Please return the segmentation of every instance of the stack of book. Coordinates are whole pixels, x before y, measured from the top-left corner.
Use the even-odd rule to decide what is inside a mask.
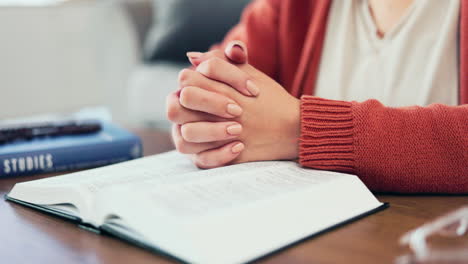
[[[140,140],[137,136],[122,128],[114,124],[104,117],[94,119],[100,127],[91,133],[81,133],[77,134],[69,133],[64,133],[63,135],[43,136],[33,136],[16,140],[4,140],[0,145],[0,178],[24,175],[30,175],[34,174],[76,170],[97,167],[133,159],[138,158],[142,156],[142,145]],[[56,123],[63,124],[63,121],[58,123],[57,118],[48,119],[40,118],[38,119],[29,119],[17,120],[17,122],[0,122],[0,131],[5,131],[5,127],[17,129],[22,124],[38,124],[45,121],[46,127]],[[89,119],[89,116],[84,117],[79,115],[71,116],[75,122],[80,120]],[[49,133],[42,126],[40,133]],[[65,118],[69,120],[70,116]]]

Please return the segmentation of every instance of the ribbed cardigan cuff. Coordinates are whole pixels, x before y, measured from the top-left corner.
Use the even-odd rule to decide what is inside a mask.
[[[350,102],[330,100],[309,96],[301,96],[301,134],[299,146],[299,161],[301,165],[317,169],[354,173],[353,130],[354,130],[352,110]]]

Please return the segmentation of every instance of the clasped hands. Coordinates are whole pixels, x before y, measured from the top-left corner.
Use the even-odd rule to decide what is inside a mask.
[[[292,96],[278,83],[252,66],[247,63],[247,47],[241,42],[235,41],[230,43],[224,51],[212,51],[205,53],[192,52],[187,54],[194,69],[183,69],[179,75],[179,89],[167,96],[167,117],[173,124],[172,135],[175,146],[179,152],[190,155],[195,165],[201,168],[212,168],[226,165],[252,161],[271,160],[289,160],[296,159],[298,155],[298,139],[300,135],[300,103],[298,99]]]

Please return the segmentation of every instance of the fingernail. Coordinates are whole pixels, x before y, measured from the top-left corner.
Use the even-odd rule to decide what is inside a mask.
[[[245,146],[243,143],[239,143],[235,144],[232,148],[231,151],[235,154],[239,153],[244,150]]]
[[[188,58],[195,59],[200,57],[204,54],[200,52],[187,52],[186,55]]]
[[[244,48],[240,45],[236,43],[232,43],[227,47],[226,51],[228,51],[228,52],[235,48],[238,48],[242,51],[240,52],[244,52]]]
[[[233,48],[237,47],[238,48],[243,52],[244,52],[244,50],[242,46],[238,44],[235,44],[231,47]]]
[[[227,107],[227,113],[233,116],[238,116],[242,114],[242,108],[236,104],[228,104]]]
[[[207,74],[208,70],[208,64],[206,62],[206,61],[201,63],[196,67],[196,71],[203,74]]]
[[[201,63],[201,59],[202,53],[198,52],[187,52],[187,54],[186,54],[191,64],[196,67]]]
[[[246,85],[247,89],[253,96],[257,96],[258,95],[260,91],[257,85],[254,84],[251,80],[247,80]]]
[[[231,135],[237,135],[241,134],[242,130],[242,126],[239,124],[233,124],[235,125],[231,125],[226,128],[227,133]]]

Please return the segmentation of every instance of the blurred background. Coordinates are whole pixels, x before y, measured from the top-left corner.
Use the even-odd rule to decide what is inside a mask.
[[[116,122],[136,126],[169,127],[165,115],[165,96],[176,89],[178,72],[189,64],[185,56],[185,51],[205,51],[213,44],[221,40],[230,28],[238,22],[241,12],[249,0],[0,0],[0,119],[12,118],[36,114],[74,111],[91,106],[105,106],[110,110]]]

